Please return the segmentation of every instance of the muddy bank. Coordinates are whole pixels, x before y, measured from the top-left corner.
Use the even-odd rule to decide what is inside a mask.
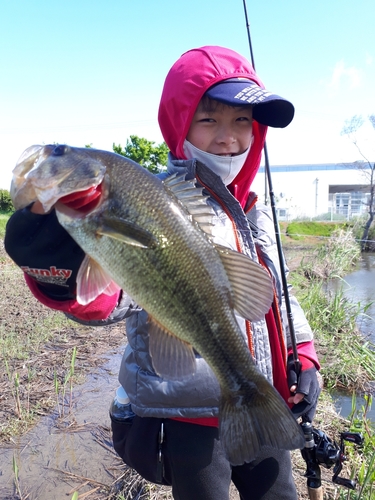
[[[42,418],[33,429],[22,437],[14,438],[13,446],[5,445],[1,448],[0,473],[0,499],[26,498],[30,500],[59,500],[71,497],[76,489],[81,494],[91,491],[90,499],[107,497],[110,486],[118,475],[115,470],[119,463],[108,439],[110,435],[108,431],[109,423],[108,409],[115,389],[118,385],[117,374],[121,358],[120,348],[117,353],[111,355],[105,364],[96,370],[96,374],[90,375],[83,385],[74,388],[72,406],[71,410],[65,409],[66,417],[60,417],[57,409],[48,416]],[[18,487],[14,467],[14,461],[18,468]]]

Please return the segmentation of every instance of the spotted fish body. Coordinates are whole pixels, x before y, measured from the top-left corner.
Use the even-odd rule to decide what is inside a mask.
[[[229,460],[234,466],[253,460],[263,445],[286,449],[302,448],[304,443],[300,427],[279,395],[255,366],[234,314],[234,310],[250,321],[260,320],[269,309],[273,298],[272,283],[266,271],[246,256],[213,243],[210,233],[212,213],[200,189],[196,188],[193,181],[185,181],[184,177],[173,177],[162,181],[137,164],[119,155],[102,151],[59,146],[53,149],[42,148],[38,154],[33,150],[33,164],[38,163],[31,184],[38,184],[38,179],[51,179],[47,190],[28,186],[32,197],[39,189],[38,200],[49,200],[44,204],[47,211],[54,203],[59,222],[84,250],[87,256],[79,273],[77,287],[77,301],[87,304],[101,292],[112,293],[114,282],[123,289],[150,315],[150,352],[155,372],[164,378],[179,379],[195,372],[195,350],[205,359],[215,373],[221,387],[220,420],[220,437]],[[72,182],[64,183],[64,171],[76,178],[77,192],[102,182],[102,196],[98,205],[89,213],[75,211],[58,202],[60,198],[72,192]],[[29,167],[18,165],[23,176]],[[58,186],[53,186],[53,176],[59,179]],[[28,189],[25,177],[23,193]]]

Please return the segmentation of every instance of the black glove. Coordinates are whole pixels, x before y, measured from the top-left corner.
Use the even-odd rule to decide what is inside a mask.
[[[78,271],[85,256],[84,252],[67,232],[59,223],[54,210],[46,214],[33,213],[30,206],[15,212],[8,222],[4,242],[6,251],[18,266],[38,283],[38,286],[45,295],[54,300],[70,300],[76,298],[76,280]],[[101,195],[101,184],[63,197],[59,201],[76,210],[89,210],[98,203]]]
[[[295,394],[299,393],[304,395],[304,399],[300,402],[294,405],[291,410],[296,418],[302,416],[304,421],[312,422],[315,414],[319,395],[321,391],[321,377],[313,362],[301,354],[299,358],[301,365],[300,374],[296,373],[293,357],[289,355],[287,366],[287,376],[289,388],[297,387],[293,393]]]
[[[8,221],[4,242],[5,248],[8,254],[21,269],[36,281],[42,293],[55,300],[65,300],[76,299],[76,279],[78,271],[85,255],[83,251],[59,223],[54,210],[46,215],[33,214],[28,207],[23,209],[16,211]]]

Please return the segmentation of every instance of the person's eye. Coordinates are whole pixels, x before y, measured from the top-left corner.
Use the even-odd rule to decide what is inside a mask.
[[[199,121],[199,122],[204,123],[213,123],[215,120],[213,118],[205,117],[206,118],[201,118]]]
[[[250,119],[248,117],[244,116],[245,117],[241,117],[237,118],[237,121],[246,122],[250,122]]]

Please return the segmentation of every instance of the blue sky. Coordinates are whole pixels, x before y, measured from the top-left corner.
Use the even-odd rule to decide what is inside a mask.
[[[220,45],[229,47],[250,58],[245,20],[242,0],[193,0],[176,2],[171,0],[64,0],[3,0],[1,4],[0,29],[0,141],[1,151],[0,188],[9,188],[12,170],[19,156],[29,145],[58,142],[80,147],[91,142],[95,148],[111,150],[113,142],[124,145],[132,133],[159,143],[163,140],[157,125],[157,108],[165,76],[170,67],[185,50],[203,45]],[[266,88],[291,100],[296,108],[295,120],[285,129],[269,130],[267,142],[271,165],[283,164],[341,162],[360,159],[353,145],[340,135],[344,122],[356,114],[368,115],[375,113],[375,47],[373,25],[375,17],[375,2],[371,0],[317,0],[313,2],[302,0],[265,0],[254,2],[248,0],[247,5],[256,69]],[[364,128],[363,136],[374,134],[374,130]]]

